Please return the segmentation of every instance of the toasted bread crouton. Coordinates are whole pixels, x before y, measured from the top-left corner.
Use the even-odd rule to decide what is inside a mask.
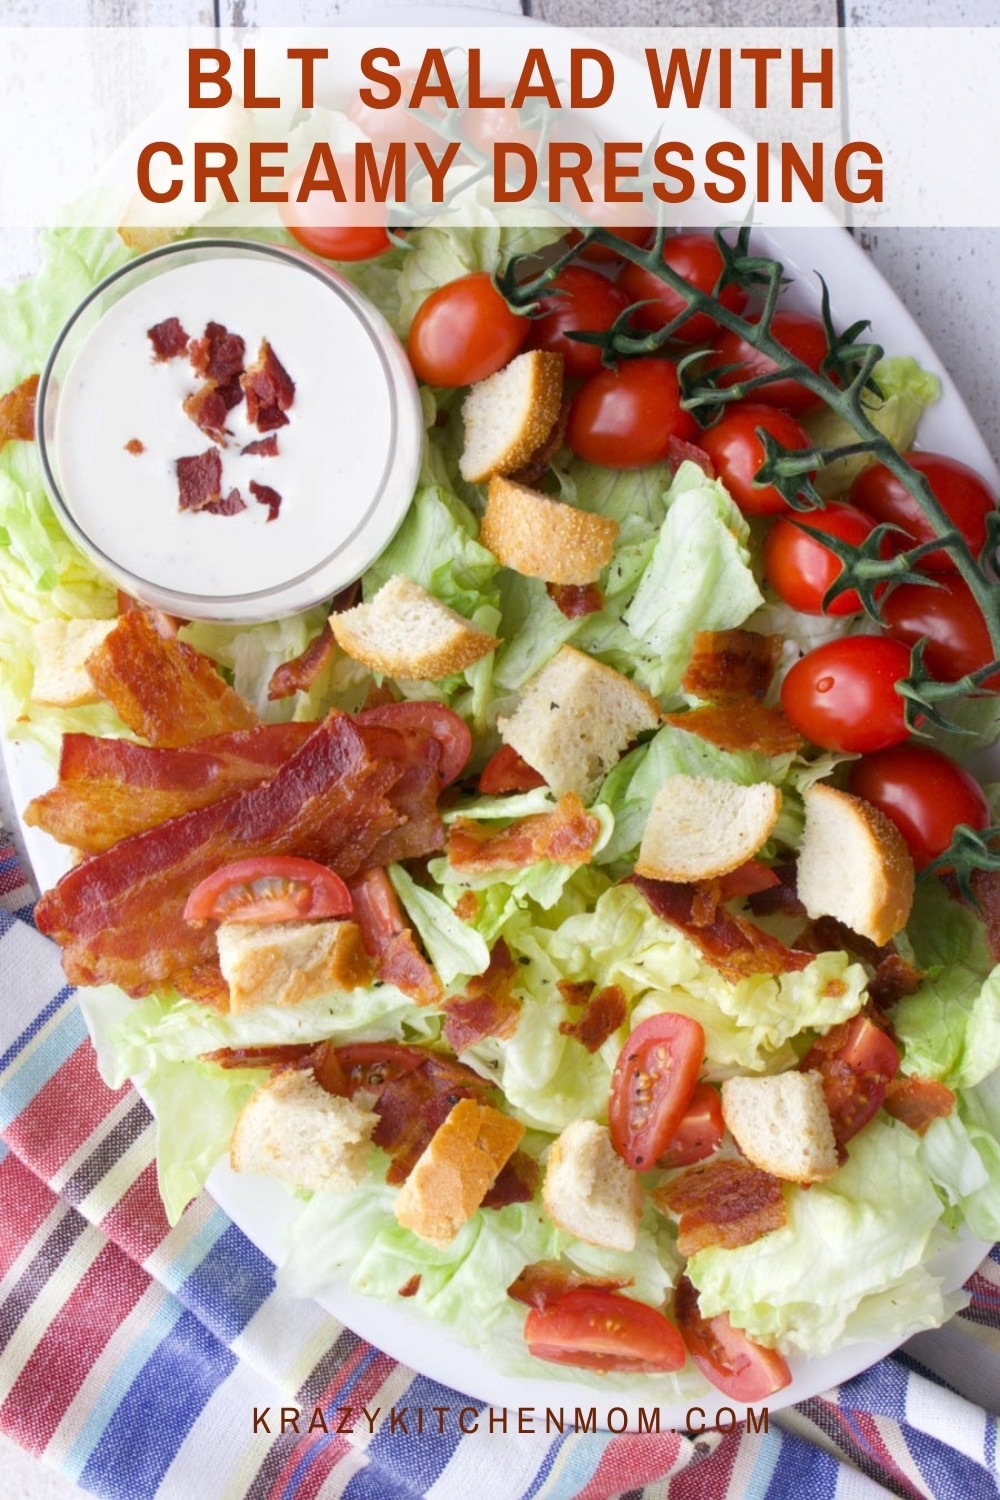
[[[125,220],[118,226],[117,233],[124,245],[133,250],[144,253],[154,250],[172,242],[187,234],[188,230],[184,226],[166,227],[132,224]],[[144,211],[149,212],[148,203],[139,199],[143,204]]]
[[[230,922],[219,925],[217,938],[220,966],[230,989],[230,1011],[243,1012],[267,1004],[294,1005],[332,993],[352,990],[370,982],[373,971],[355,922],[332,919],[319,921],[264,924]]]
[[[548,439],[559,417],[563,380],[563,361],[561,355],[545,351],[530,351],[520,354],[492,376],[472,386],[462,408],[466,439],[460,461],[460,472],[465,480],[476,484],[498,474],[511,474],[523,467],[539,447]]]
[[[117,619],[103,620],[77,619],[50,619],[36,623],[32,628],[37,655],[31,698],[35,703],[58,707],[73,707],[100,701],[100,697],[86,668],[87,659],[101,644],[117,623]]]
[[[577,1119],[566,1128],[550,1148],[546,1161],[542,1195],[545,1209],[555,1225],[584,1242],[626,1252],[635,1248],[642,1211],[643,1196],[640,1181],[614,1150],[608,1130],[594,1121]]]
[[[751,858],[767,842],[777,822],[782,800],[780,791],[767,782],[746,786],[714,779],[677,774],[668,778],[655,796],[644,831],[636,867],[637,874],[665,881],[690,882],[714,878],[734,870]]]
[[[835,1174],[839,1165],[836,1143],[819,1073],[791,1071],[780,1074],[756,1077],[742,1076],[726,1080],[722,1084],[722,1109],[725,1123],[744,1155],[754,1165],[778,1178],[803,1183],[824,1181]]]
[[[447,1246],[481,1203],[525,1133],[523,1125],[489,1106],[461,1098],[435,1133],[400,1190],[395,1203],[395,1216],[400,1224],[439,1248]]]
[[[499,644],[498,639],[479,629],[406,576],[397,575],[389,579],[370,601],[330,616],[331,629],[339,645],[350,656],[378,673],[413,680],[438,680],[469,667]]]
[[[661,715],[657,701],[618,672],[570,646],[564,646],[525,686],[513,715],[496,721],[503,740],[540,774],[558,798],[573,791],[585,797],[612,768],[631,741],[642,731],[657,728]]]
[[[489,481],[487,506],[482,522],[480,541],[504,565],[524,575],[556,584],[583,585],[596,581],[612,558],[614,543],[620,529],[617,521],[555,500],[497,475]]]
[[[863,800],[819,782],[803,794],[806,812],[805,827],[798,858],[797,890],[810,918],[829,915],[879,945],[885,944],[906,925],[914,895],[914,866],[907,847],[897,827],[879,810]]]
[[[279,1073],[254,1092],[238,1116],[230,1146],[230,1165],[237,1172],[264,1172],[303,1188],[319,1191],[339,1191],[355,1186],[365,1177],[368,1141],[379,1117],[347,1099],[328,1093],[317,1081],[311,1069],[293,1069]]]

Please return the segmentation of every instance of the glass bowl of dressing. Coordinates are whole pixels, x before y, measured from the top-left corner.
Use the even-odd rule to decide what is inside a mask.
[[[39,449],[49,495],[63,528],[102,573],[142,602],[187,618],[250,622],[280,618],[327,599],[358,577],[391,540],[410,504],[420,469],[423,426],[417,386],[402,346],[381,313],[342,275],[305,255],[268,244],[223,238],[177,241],[128,262],[92,291],[63,327],[42,374],[37,407]]]

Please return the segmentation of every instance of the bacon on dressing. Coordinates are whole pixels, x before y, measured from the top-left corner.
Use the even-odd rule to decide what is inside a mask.
[[[165,362],[186,352],[190,341],[189,336],[177,317],[170,317],[148,329],[147,334],[153,349],[153,357],[156,362]]]

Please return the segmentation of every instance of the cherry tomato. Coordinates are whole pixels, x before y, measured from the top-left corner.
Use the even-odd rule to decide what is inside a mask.
[[[598,346],[577,341],[567,335],[577,332],[602,332],[610,328],[626,305],[625,295],[604,276],[585,267],[571,265],[560,271],[544,296],[539,299],[542,315],[533,319],[529,347],[558,353],[563,355],[565,376],[572,378],[584,378],[598,373],[602,367],[601,351]]]
[[[990,813],[983,792],[971,774],[947,756],[932,747],[910,741],[862,758],[852,765],[848,783],[849,791],[880,809],[900,830],[918,870],[924,868],[948,849],[956,827],[961,823],[979,831],[990,825]]]
[[[347,262],[374,259],[392,247],[387,232],[387,206],[372,203],[338,202],[330,191],[320,188],[313,190],[303,202],[297,202],[296,198],[306,170],[304,165],[288,181],[288,202],[279,205],[279,214],[286,229],[309,251],[324,258]],[[354,163],[351,157],[336,156],[335,163],[346,193],[352,195],[354,181]]]
[[[687,1356],[681,1336],[665,1314],[650,1306],[613,1292],[583,1286],[570,1291],[542,1309],[530,1308],[524,1323],[524,1336],[531,1354],[546,1361],[605,1371],[611,1370],[644,1373],[669,1372],[682,1368]]]
[[[975,556],[980,555],[986,539],[986,516],[996,508],[997,498],[981,476],[964,464],[943,455],[929,452],[908,452],[902,456],[912,467],[925,476],[934,495]],[[935,534],[917,502],[901,482],[882,464],[873,464],[862,470],[851,486],[850,501],[880,522],[889,522],[901,527],[903,535],[889,534],[891,556],[914,544],[932,540]],[[923,571],[955,572],[955,562],[945,550],[931,552],[919,565]]]
[[[531,332],[531,320],[513,312],[493,286],[489,272],[476,272],[448,283],[434,291],[419,307],[408,337],[408,354],[416,376],[430,385],[456,387],[478,383],[505,366],[523,347]]]
[[[723,1142],[724,1126],[719,1090],[709,1083],[700,1083],[696,1087],[676,1133],[657,1163],[660,1167],[673,1169],[693,1164],[713,1154]]]
[[[836,1142],[841,1147],[868,1124],[884,1102],[888,1085],[898,1070],[900,1058],[898,1050],[890,1036],[862,1013],[841,1024],[815,1043],[800,1064],[801,1071],[819,1071]]]
[[[503,745],[488,761],[478,780],[478,789],[481,794],[494,795],[512,792],[525,792],[545,784],[543,777],[526,762],[511,746]]]
[[[494,158],[494,146],[496,142],[523,144],[533,155],[537,152],[540,142],[540,130],[524,125],[520,110],[506,105],[471,109],[462,112],[459,123],[462,137],[482,156],[492,163]]]
[[[578,391],[571,406],[567,423],[566,440],[573,453],[582,459],[616,469],[640,468],[665,459],[673,440],[691,441],[698,431],[693,418],[680,408],[680,390],[674,365],[659,358],[639,358],[592,376]]]
[[[381,1041],[362,1043],[353,1043],[334,1048],[332,1043],[326,1044],[333,1055],[341,1077],[345,1080],[344,1095],[351,1098],[359,1090],[376,1095],[388,1084],[423,1067],[431,1056],[427,1050]]]
[[[642,246],[649,240],[652,230],[650,225],[632,226],[625,226],[604,222],[600,227],[608,229],[620,239],[632,245]],[[590,262],[609,264],[622,259],[614,248],[594,242],[589,242],[580,252],[581,258]],[[568,245],[578,243],[582,238],[582,233],[574,229],[567,238]]]
[[[692,1099],[705,1051],[704,1030],[698,1022],[682,1014],[664,1013],[650,1017],[632,1031],[618,1059],[612,1079],[609,1112],[610,1133],[615,1150],[633,1170],[646,1170],[655,1164],[674,1139]]]
[[[200,924],[208,920],[247,923],[264,923],[348,916],[352,910],[350,893],[342,880],[334,871],[312,860],[288,856],[263,856],[234,862],[219,869],[197,885],[188,898],[183,914],[185,921]]]
[[[441,747],[441,757],[438,767],[439,783],[446,787],[462,773],[468,760],[472,744],[471,732],[463,720],[445,705],[434,701],[403,701],[362,710],[354,716],[359,725],[374,724],[394,729],[410,742],[427,738],[435,739]]]
[[[812,650],[791,668],[781,688],[781,704],[792,723],[809,741],[823,748],[865,754],[903,742],[909,734],[904,715],[904,699],[896,690],[896,683],[910,675],[910,652],[900,643],[883,637],[855,636],[831,641]]]
[[[645,303],[632,314],[638,327],[656,331],[662,328],[685,309],[685,299],[652,271],[629,261],[618,280],[630,303]],[[704,293],[712,293],[723,271],[723,259],[712,235],[692,232],[673,235],[663,242],[663,262],[683,279]],[[696,343],[708,341],[718,330],[718,324],[706,312],[693,313],[672,335],[686,342]],[[717,297],[721,305],[730,311],[739,312],[746,304],[746,294],[736,284],[730,284]]]
[[[754,516],[786,514],[791,508],[774,486],[755,483],[755,476],[765,461],[764,445],[756,432],[763,428],[787,450],[808,449],[813,446],[811,438],[791,416],[773,407],[748,403],[738,403],[726,411],[714,426],[702,432],[699,440],[732,498],[744,514]]]
[[[881,606],[883,619],[889,634],[909,646],[926,637],[924,661],[929,671],[941,681],[954,681],[992,662],[995,656],[985,619],[967,584],[959,576],[942,576],[932,584],[903,584],[890,591]],[[985,685],[991,687],[1000,684],[1000,678],[993,677]]]
[[[697,1291],[689,1279],[682,1275],[677,1284],[674,1301],[674,1311],[682,1337],[693,1362],[704,1376],[718,1389],[734,1400],[747,1403],[764,1399],[791,1383],[792,1374],[782,1354],[754,1342],[743,1332],[733,1327],[726,1312],[707,1319],[700,1313]]]
[[[407,101],[411,97],[417,74],[417,69],[402,69],[396,75],[402,87],[400,100],[395,104],[380,108],[365,104],[358,94],[347,107],[347,115],[375,145],[384,148],[395,142],[413,145],[422,142],[432,147],[437,157],[444,143],[440,134],[433,125],[419,118],[418,112],[409,108]],[[439,115],[441,110],[440,101],[427,100],[420,107],[420,113]]]
[[[821,320],[806,314],[779,310],[774,313],[770,330],[779,343],[812,371],[817,372],[828,351],[827,339]],[[716,340],[706,368],[735,365],[742,367],[718,378],[718,385],[723,388],[731,387],[740,381],[770,373],[778,368],[775,362],[737,334],[723,329]],[[786,378],[753,389],[750,399],[757,403],[779,407],[795,415],[811,412],[823,406],[823,400],[794,379]],[[747,320],[755,325],[759,320],[756,316]]]
[[[828,502],[825,508],[794,517],[785,515],[777,520],[765,541],[763,553],[765,577],[780,598],[797,610],[811,614],[848,615],[862,610],[861,600],[854,589],[838,595],[824,611],[823,598],[842,571],[841,561],[823,543],[805,531],[804,526],[858,546],[874,528],[873,520],[851,506]]]

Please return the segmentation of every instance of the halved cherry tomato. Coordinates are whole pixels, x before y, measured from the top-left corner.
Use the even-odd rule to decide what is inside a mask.
[[[602,275],[585,267],[569,265],[560,271],[539,301],[541,315],[533,318],[529,347],[558,353],[563,356],[565,376],[572,378],[584,378],[598,373],[602,367],[601,349],[596,345],[580,342],[567,335],[578,332],[603,332],[610,328],[626,305],[627,299],[615,284]]]
[[[565,439],[573,452],[582,459],[611,468],[626,469],[643,467],[667,458],[673,440],[691,441],[697,434],[697,426],[690,414],[681,409],[679,384],[674,364],[659,358],[640,358],[623,363],[616,369],[605,369],[590,378],[578,391],[569,412]]]
[[[311,860],[292,856],[263,856],[230,863],[198,884],[189,896],[183,912],[185,921],[197,924],[210,920],[245,923],[272,923],[285,921],[345,917],[353,910],[350,894],[341,877],[325,866]]]
[[[657,1163],[660,1167],[673,1169],[693,1164],[713,1154],[721,1145],[724,1133],[724,1124],[719,1089],[708,1083],[701,1083],[696,1087],[676,1133]]]
[[[345,1081],[345,1095],[351,1098],[358,1089],[376,1095],[388,1084],[424,1066],[431,1054],[426,1050],[387,1042],[354,1043],[334,1048],[332,1044],[327,1044],[333,1054],[340,1075]]]
[[[524,792],[545,785],[544,778],[533,768],[509,745],[503,745],[488,761],[478,780],[478,789],[481,794],[496,795],[511,792]]]
[[[763,558],[766,578],[779,597],[794,608],[805,613],[839,616],[858,613],[863,607],[856,591],[850,590],[837,596],[824,611],[823,604],[825,593],[842,573],[842,564],[835,554],[817,538],[807,533],[804,527],[858,545],[874,530],[874,521],[852,506],[828,503],[825,508],[794,517],[787,515],[779,518],[765,540]]]
[[[318,188],[310,192],[304,202],[297,202],[296,198],[306,170],[305,165],[288,180],[288,201],[279,205],[279,214],[286,229],[309,251],[319,256],[339,261],[352,262],[375,258],[392,247],[387,232],[387,209],[385,205],[338,202],[331,190]],[[333,158],[345,192],[350,197],[354,189],[354,158],[343,156]]]
[[[905,702],[895,685],[910,675],[910,651],[899,642],[875,636],[850,636],[825,643],[806,654],[788,673],[781,687],[781,704],[790,721],[810,742],[827,749],[865,754],[901,743],[910,734],[905,719]]]
[[[828,351],[826,334],[820,319],[799,312],[778,310],[773,315],[770,328],[775,339],[813,372],[817,372]],[[779,367],[773,361],[739,335],[724,329],[715,341],[705,369],[736,365],[740,368],[718,377],[717,383],[723,390],[741,381],[771,373]],[[779,407],[795,415],[815,411],[823,405],[823,400],[794,379],[784,378],[755,388],[750,396],[754,402]],[[747,320],[755,325],[759,320],[756,316]]]
[[[979,783],[962,766],[931,746],[909,741],[874,754],[864,756],[852,765],[848,781],[848,790],[881,810],[898,828],[906,843],[918,871],[946,852],[959,823],[980,831],[990,825],[990,811]]]
[[[986,541],[986,517],[997,506],[997,497],[981,476],[968,466],[944,455],[931,452],[910,451],[902,455],[909,465],[925,476],[934,495],[975,556],[979,555]],[[879,521],[893,523],[901,528],[902,534],[890,534],[888,541],[893,555],[915,544],[932,540],[935,534],[919,505],[900,480],[881,464],[873,464],[861,470],[850,489],[850,502]],[[920,562],[921,570],[955,572],[955,561],[945,550],[931,553]]]
[[[407,348],[410,361],[417,378],[431,385],[453,388],[476,383],[499,371],[521,350],[531,333],[531,320],[512,311],[494,286],[489,272],[476,272],[445,284],[430,294],[418,309],[410,331]]]
[[[354,717],[359,724],[375,724],[394,729],[409,741],[427,737],[435,739],[441,747],[441,758],[437,768],[441,786],[447,786],[461,774],[471,753],[472,739],[470,729],[460,717],[445,705],[434,701],[415,700],[391,703],[359,711]]]
[[[669,286],[654,272],[628,261],[618,280],[630,303],[644,303],[636,308],[632,319],[639,327],[655,331],[662,328],[684,310],[686,304],[681,294]],[[662,256],[664,263],[694,287],[706,294],[713,291],[723,271],[723,259],[712,235],[689,231],[665,238]],[[705,312],[692,313],[672,335],[685,342],[698,343],[710,339],[718,330],[718,323]],[[719,303],[729,311],[739,312],[746,303],[746,295],[737,284],[729,284],[718,296]]]
[[[682,1337],[693,1362],[708,1380],[731,1399],[747,1403],[764,1399],[791,1383],[792,1374],[781,1353],[754,1342],[742,1331],[733,1327],[726,1312],[707,1319],[700,1313],[697,1291],[689,1279],[682,1275],[675,1290],[674,1309]]]
[[[862,1013],[838,1027],[816,1042],[800,1063],[801,1071],[819,1071],[836,1142],[840,1147],[851,1139],[872,1119],[884,1102],[889,1082],[897,1073],[901,1057],[890,1036]]]
[[[611,1138],[616,1151],[634,1171],[648,1170],[657,1162],[676,1135],[693,1095],[705,1052],[705,1033],[698,1022],[682,1014],[666,1013],[650,1016],[632,1031],[618,1059],[612,1079],[609,1118]]]
[[[792,509],[774,486],[758,483],[755,477],[765,461],[764,445],[756,431],[763,428],[786,450],[812,448],[812,440],[802,427],[788,414],[773,407],[750,403],[739,403],[727,410],[714,426],[702,432],[698,442],[709,456],[719,477],[742,512],[753,517],[788,513]]]
[[[683,1341],[673,1323],[657,1309],[614,1292],[582,1286],[570,1291],[542,1309],[531,1308],[524,1322],[524,1336],[531,1354],[546,1361],[604,1371],[628,1371],[640,1373],[672,1372],[682,1367],[687,1357]]]
[[[954,681],[991,663],[995,656],[985,619],[968,585],[957,575],[942,576],[927,584],[902,584],[890,591],[881,606],[883,619],[889,634],[909,646],[926,637],[924,662],[929,671],[941,681]],[[1000,685],[1000,676],[989,678],[984,685],[994,689]]]

